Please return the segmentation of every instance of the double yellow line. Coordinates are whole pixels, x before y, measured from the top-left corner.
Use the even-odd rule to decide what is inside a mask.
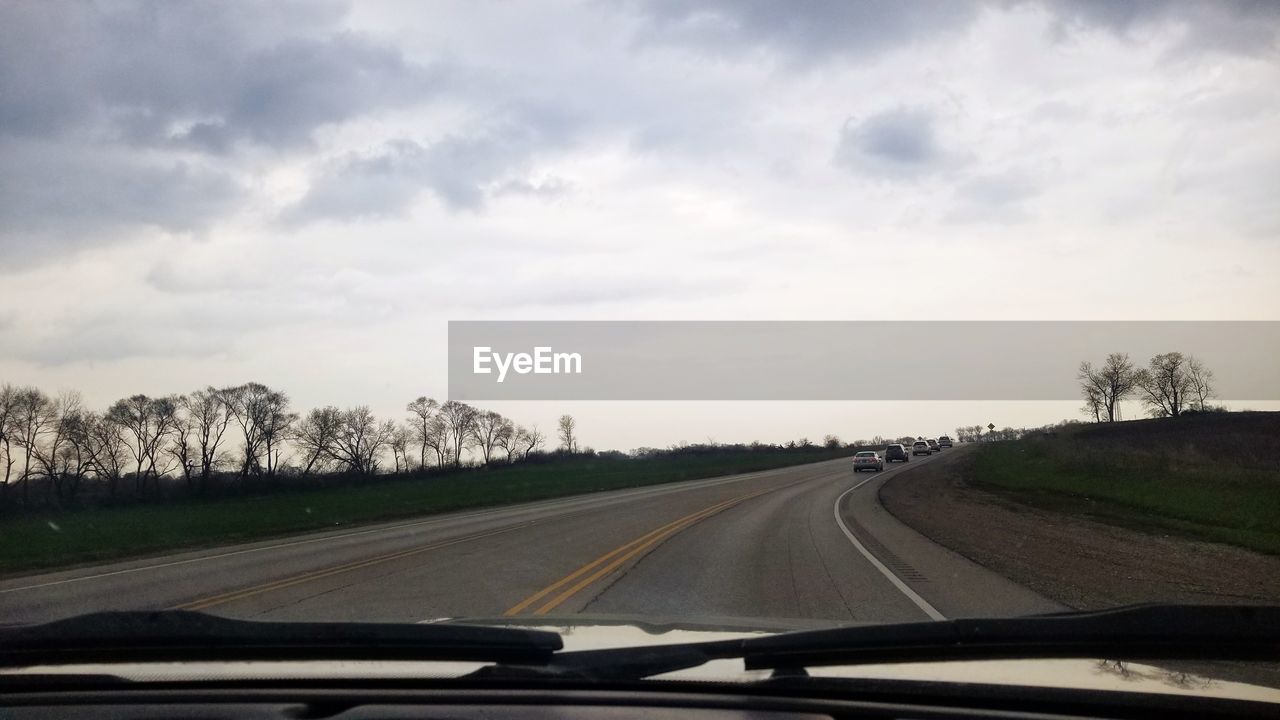
[[[726,500],[673,521],[633,540],[589,562],[563,578],[531,595],[507,610],[503,615],[512,616],[523,612],[554,593],[552,597],[533,611],[533,615],[545,615],[588,586],[617,569],[625,563],[671,536],[692,525],[719,512],[756,497],[797,483],[767,488]]]
[[[764,494],[812,480],[812,478],[755,491],[723,501],[668,523],[590,562],[507,610],[505,615],[519,614],[550,595],[557,593],[537,608],[533,614],[543,615],[556,608],[574,595],[637,556],[691,525],[731,507]],[[308,572],[238,590],[205,597],[172,607],[181,610],[201,610],[353,571],[405,558],[462,543],[524,529],[542,521],[534,521],[459,537],[453,539]],[[590,512],[583,510],[556,518],[560,520]]]
[[[461,543],[514,531],[528,527],[532,522],[460,537],[446,541],[382,555],[371,558],[300,574],[261,585],[203,598],[172,607],[178,610],[203,610],[217,605],[287,588],[296,585],[404,558]]]

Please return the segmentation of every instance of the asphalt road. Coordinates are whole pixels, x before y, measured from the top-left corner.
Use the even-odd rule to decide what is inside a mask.
[[[0,584],[0,623],[39,622],[96,610],[186,608],[239,618],[294,620],[420,621],[433,618],[579,614],[629,615],[729,623],[738,618],[771,618],[792,621],[885,622],[1056,611],[1063,608],[945,549],[898,522],[878,504],[877,490],[886,481],[911,482],[910,470],[937,456],[885,467],[884,473],[854,473],[848,460],[440,516],[11,579]]]

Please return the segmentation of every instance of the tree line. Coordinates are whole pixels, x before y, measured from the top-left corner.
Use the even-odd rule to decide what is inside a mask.
[[[523,461],[544,451],[548,439],[536,424],[527,428],[498,413],[452,400],[441,403],[424,396],[407,403],[405,419],[379,419],[366,405],[345,409],[327,405],[302,414],[293,410],[287,393],[255,382],[221,388],[207,387],[187,394],[156,397],[139,394],[118,400],[101,412],[87,408],[79,392],[69,391],[52,396],[33,386],[0,385],[0,507],[33,504],[32,487],[39,484],[47,490],[43,501],[65,507],[72,505],[88,484],[114,502],[126,494],[135,499],[160,497],[163,485],[176,483],[191,495],[207,495],[216,483],[241,489],[278,484],[282,477],[305,480],[321,474],[366,477],[381,473],[463,466],[463,453],[469,451],[485,465]],[[560,452],[579,453],[577,420],[566,414],[556,423]]]
[[[1077,376],[1085,403],[1081,411],[1097,422],[1113,422],[1119,419],[1121,403],[1136,395],[1152,417],[1177,417],[1188,411],[1201,412],[1215,410],[1208,401],[1216,397],[1214,386],[1214,373],[1195,357],[1178,352],[1162,353],[1152,357],[1145,368],[1132,363],[1127,353],[1112,353],[1097,367],[1087,360],[1080,364]]]

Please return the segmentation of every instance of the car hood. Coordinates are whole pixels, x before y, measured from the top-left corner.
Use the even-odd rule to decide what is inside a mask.
[[[809,668],[810,677],[983,684],[1192,695],[1280,703],[1280,674],[1275,669],[1216,663],[1191,670],[1177,663],[1154,665],[1099,659],[1044,659],[876,664]],[[482,667],[485,663],[422,661],[271,661],[103,663],[5,669],[1,673],[107,675],[140,682],[184,682],[204,680],[427,679],[438,680],[459,677]],[[562,636],[565,651],[601,650],[746,638],[788,631],[831,627],[833,623],[808,621],[765,621],[737,618],[678,619],[574,616],[568,617],[438,618],[422,622],[478,624],[553,631]],[[724,659],[650,678],[655,681],[686,680],[748,683],[769,678],[769,671],[745,670],[740,659]]]

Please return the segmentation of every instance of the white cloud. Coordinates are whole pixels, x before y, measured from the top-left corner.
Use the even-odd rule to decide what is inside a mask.
[[[462,318],[1263,318],[1280,303],[1279,249],[1280,77],[1274,9],[1223,3],[946,3],[756,3],[752,2],[507,4],[481,12],[468,3],[277,4],[238,6],[139,2],[112,4],[6,4],[0,22],[0,316],[0,380],[80,387],[101,398],[258,378],[287,386],[300,404],[367,401],[395,416],[404,397],[443,392],[443,323]],[[618,424],[596,446],[662,444]],[[712,412],[667,439],[703,440]],[[800,435],[779,426],[761,436]]]

